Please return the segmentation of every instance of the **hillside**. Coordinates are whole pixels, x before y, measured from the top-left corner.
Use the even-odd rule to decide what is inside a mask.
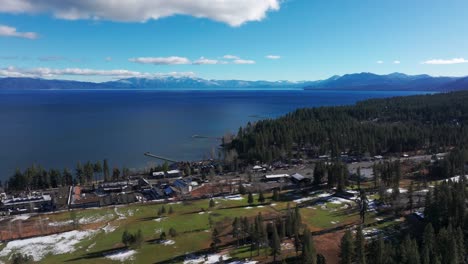
[[[292,82],[293,81],[264,81],[260,80],[256,81],[238,80],[210,80],[194,77],[171,77],[171,76],[152,78],[129,78],[99,83],[61,80],[54,80],[35,78],[0,78],[0,89],[20,90],[29,89],[37,90],[54,89],[151,89],[157,90],[178,89],[206,90],[227,89],[298,89],[313,90],[318,89],[341,90],[358,90],[362,91],[369,90],[395,90],[399,91],[403,90],[414,91],[450,91],[463,90],[468,88],[468,77],[456,78],[458,77],[434,77],[427,75],[407,75],[400,73],[394,73],[386,75],[379,75],[371,73],[357,73],[355,74],[348,74],[341,76],[333,76],[325,80]]]

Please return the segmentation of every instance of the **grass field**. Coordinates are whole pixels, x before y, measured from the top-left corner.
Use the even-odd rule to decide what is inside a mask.
[[[41,218],[41,222],[49,225],[73,225],[78,231],[64,232],[71,237],[57,238],[49,235],[50,244],[45,245],[31,239],[22,240],[24,243],[14,248],[15,241],[0,245],[0,261],[7,263],[12,253],[16,251],[32,255],[42,263],[97,263],[101,264],[110,263],[183,263],[189,253],[200,254],[210,248],[211,236],[210,217],[212,222],[229,227],[234,218],[242,216],[252,217],[260,213],[266,217],[275,217],[283,212],[289,205],[292,209],[296,204],[292,198],[277,202],[270,201],[268,194],[266,203],[261,205],[256,204],[248,205],[246,196],[239,200],[215,199],[215,208],[209,208],[209,200],[200,200],[183,203],[183,202],[164,204],[167,213],[172,206],[173,214],[166,213],[160,218],[156,215],[162,204],[136,204],[123,206],[82,210],[72,212],[62,212],[39,216],[33,216],[26,221],[33,222]],[[303,222],[313,231],[327,230],[357,223],[360,219],[354,202],[324,202],[316,204],[305,201],[300,204]],[[122,233],[126,230],[130,232],[143,231],[144,241],[141,247],[132,251],[128,251],[121,242]],[[224,253],[236,258],[243,259],[251,256],[247,246],[237,249],[227,247]],[[163,230],[167,235],[170,228],[175,228],[178,234],[174,237],[167,236],[166,242],[158,240]],[[374,216],[369,216],[369,223],[376,221]],[[222,235],[230,231],[226,228]],[[256,202],[258,197],[254,196]]]

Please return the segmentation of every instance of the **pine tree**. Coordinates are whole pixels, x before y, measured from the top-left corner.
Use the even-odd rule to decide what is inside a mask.
[[[261,190],[259,193],[258,202],[260,203],[264,203],[265,202],[265,198],[263,193]]]
[[[354,248],[352,235],[350,230],[347,230],[341,240],[340,249],[340,264],[351,264],[353,263],[354,255]]]
[[[431,223],[429,223],[425,227],[422,239],[421,252],[421,260],[422,264],[430,264],[434,263],[435,259],[434,260],[435,256],[434,247],[435,237],[434,230]]]
[[[305,230],[304,231],[303,238],[302,259],[302,263],[307,264],[316,264],[317,258],[317,256],[312,236],[309,230],[307,229]]]
[[[215,207],[215,201],[212,199],[210,199],[209,204],[210,209],[211,208]]]
[[[359,264],[365,264],[367,263],[366,259],[366,255],[365,248],[366,247],[365,243],[365,239],[362,231],[362,227],[359,225],[356,231],[355,244],[355,253],[356,263]]]
[[[248,195],[248,204],[251,205],[255,202],[254,201],[253,196],[251,192],[249,192]]]
[[[272,235],[271,246],[271,251],[274,259],[274,263],[276,263],[276,257],[280,255],[281,255],[281,248],[280,239],[277,230],[276,225],[273,225]]]
[[[280,194],[278,190],[276,189],[273,190],[272,200],[275,201],[280,201]]]

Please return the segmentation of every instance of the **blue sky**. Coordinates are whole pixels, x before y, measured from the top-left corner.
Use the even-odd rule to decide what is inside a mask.
[[[430,0],[394,1],[326,0],[191,0],[142,0],[138,2],[127,0],[116,1],[94,0],[59,1],[45,0],[0,0],[0,76],[28,76],[61,79],[103,81],[132,76],[150,77],[162,75],[188,75],[211,79],[282,80],[314,80],[327,78],[333,75],[360,72],[372,72],[380,74],[399,72],[410,74],[426,73],[433,75],[461,76],[468,75],[468,17],[466,13],[468,2],[464,0],[442,1]]]

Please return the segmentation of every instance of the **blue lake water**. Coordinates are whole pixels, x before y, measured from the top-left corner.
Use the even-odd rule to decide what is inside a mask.
[[[177,160],[194,160],[210,156],[211,149],[220,143],[215,139],[192,139],[193,134],[216,137],[229,132],[237,133],[238,128],[250,121],[256,121],[259,117],[277,117],[298,108],[306,107],[352,104],[362,99],[418,94],[425,92],[377,91],[300,91],[295,91],[0,91],[0,179],[6,179],[14,172],[15,168],[24,168],[34,163],[49,168],[74,168],[77,161],[100,160],[107,158],[112,166],[135,168],[140,168],[155,164],[155,160],[146,157],[142,154],[147,151]]]

